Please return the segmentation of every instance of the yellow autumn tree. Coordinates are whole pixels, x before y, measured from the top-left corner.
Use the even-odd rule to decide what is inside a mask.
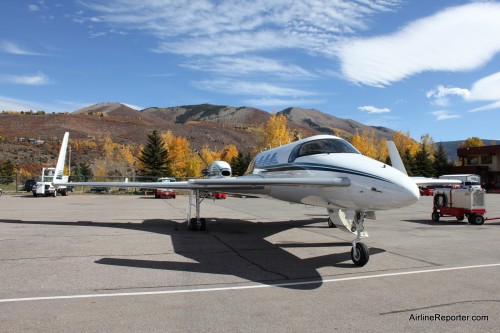
[[[360,135],[357,129],[355,135],[351,139],[351,144],[359,150],[362,154],[371,158],[375,158],[377,157],[375,141],[375,136],[374,131],[363,131]]]
[[[405,136],[404,132],[398,131],[393,135],[392,140],[395,144],[400,154],[400,155],[404,155],[408,150],[410,154],[410,155],[415,156],[418,151],[420,151],[420,145],[417,141],[413,140],[410,136],[410,132],[408,131]]]
[[[189,141],[185,138],[180,136],[176,136],[171,139],[169,143],[166,143],[168,152],[168,156],[167,159],[169,163],[171,171],[173,177],[180,178],[184,178],[190,176],[187,172],[187,162],[190,158],[191,152]]]
[[[200,151],[200,155],[207,164],[209,164],[216,160],[219,160],[221,156],[221,152],[218,152],[210,150],[207,145],[204,145]]]
[[[470,137],[460,144],[459,148],[467,148],[476,147],[480,147],[484,146],[484,144],[482,140],[478,137]]]
[[[236,146],[234,145],[226,145],[218,154],[218,160],[222,160],[227,162],[230,163],[234,158],[238,156],[238,150]]]
[[[101,145],[101,148],[104,154],[105,158],[112,158],[115,148],[116,145],[115,144],[112,140],[109,134],[105,137],[105,138]]]
[[[134,167],[135,160],[132,147],[128,145],[119,145],[116,150],[114,154],[114,163],[116,167],[120,168],[120,173],[123,175],[129,175],[132,171]]]
[[[280,146],[289,143],[293,141],[293,136],[291,132],[287,129],[286,122],[287,120],[284,114],[277,115],[275,112],[269,119],[267,123],[264,127],[264,149],[268,149]]]

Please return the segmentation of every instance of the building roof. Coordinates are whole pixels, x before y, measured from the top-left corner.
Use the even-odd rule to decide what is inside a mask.
[[[488,146],[476,147],[462,148],[458,148],[457,151],[457,156],[460,157],[464,157],[474,155],[485,155],[496,154],[500,154],[500,145],[490,145]]]

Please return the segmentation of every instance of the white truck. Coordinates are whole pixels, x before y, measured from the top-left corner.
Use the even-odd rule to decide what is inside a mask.
[[[41,196],[52,196],[56,197],[58,192],[61,196],[66,196],[68,192],[67,186],[61,186],[56,189],[53,185],[53,181],[55,173],[55,168],[42,168],[42,174],[38,181],[34,184],[32,188],[32,192],[34,197]],[[66,182],[68,181],[68,176],[63,176],[63,181]]]
[[[462,183],[459,188],[470,189],[476,188],[480,189],[481,187],[480,176],[475,174],[452,174],[450,175],[443,175],[438,178],[441,179],[451,179],[460,180]]]

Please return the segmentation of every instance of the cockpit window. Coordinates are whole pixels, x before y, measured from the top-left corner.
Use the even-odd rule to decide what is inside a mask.
[[[340,153],[354,153],[359,154],[359,152],[351,145],[347,142],[343,140],[339,139],[323,139],[319,140],[316,140],[304,143],[302,145],[295,147],[295,148],[290,155],[289,162],[293,162],[296,158],[304,156],[319,154]]]

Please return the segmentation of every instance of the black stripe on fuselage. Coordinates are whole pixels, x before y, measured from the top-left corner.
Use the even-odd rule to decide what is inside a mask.
[[[257,166],[255,167],[264,170],[260,172],[282,172],[298,170],[312,170],[333,172],[350,174],[369,178],[384,181],[393,184],[395,183],[385,178],[381,177],[368,173],[342,167],[324,164],[312,163],[296,162],[298,163],[279,164],[275,165],[262,166],[262,167]]]

